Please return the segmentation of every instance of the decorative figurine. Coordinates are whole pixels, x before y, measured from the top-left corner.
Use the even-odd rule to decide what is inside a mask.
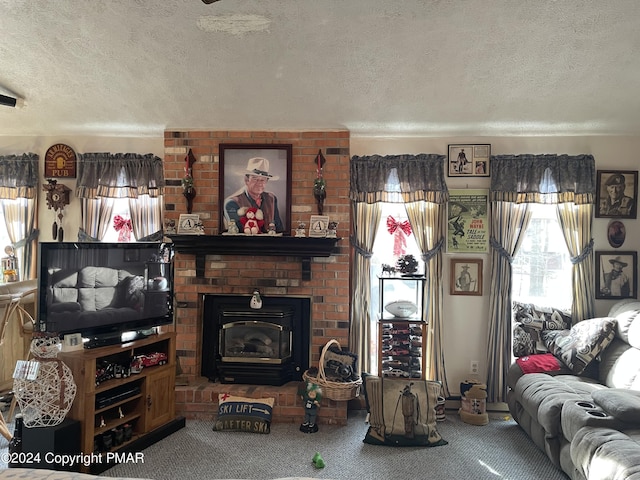
[[[100,419],[100,425],[99,425],[101,428],[106,426],[106,424],[103,416],[101,416]]]
[[[232,235],[236,235],[239,234],[239,229],[234,219],[229,221],[228,230],[228,234]]]
[[[298,224],[298,228],[295,231],[295,237],[305,237],[306,235],[306,224],[302,222]]]
[[[322,391],[319,385],[307,381],[303,390],[300,394],[303,400],[305,411],[304,418],[304,422],[300,427],[300,431],[307,433],[315,433],[319,430],[316,421],[322,395]]]
[[[262,307],[262,301],[259,290],[255,289],[253,292],[252,297],[250,301],[250,308],[255,309],[261,309]]]
[[[176,234],[176,220],[174,219],[169,219],[165,220],[165,234],[168,235],[172,235]]]
[[[332,221],[328,223],[327,239],[328,238],[337,238],[337,232],[336,234],[338,223],[339,222]]]
[[[270,222],[268,226],[268,235],[276,235],[276,227],[275,223],[271,222]]]
[[[121,407],[119,407],[118,410],[119,418],[124,418],[124,414]]]

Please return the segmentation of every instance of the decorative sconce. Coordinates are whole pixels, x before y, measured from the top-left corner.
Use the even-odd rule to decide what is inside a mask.
[[[316,164],[317,172],[317,176],[314,182],[313,191],[314,196],[316,200],[319,215],[323,215],[323,209],[324,201],[326,197],[326,182],[323,177],[323,167],[326,161],[320,149],[314,161]]]
[[[192,174],[192,167],[196,160],[195,156],[193,154],[190,148],[187,155],[185,158],[185,175],[182,180],[183,194],[187,201],[187,213],[190,214],[192,213],[193,205],[193,201],[196,195],[196,190],[194,187],[194,180]]]

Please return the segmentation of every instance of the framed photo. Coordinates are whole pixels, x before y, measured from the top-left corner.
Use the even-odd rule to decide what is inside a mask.
[[[483,293],[482,279],[483,269],[483,259],[451,259],[450,266],[450,295],[464,295],[481,296]]]
[[[202,228],[202,224],[198,214],[181,214],[178,221],[178,226],[177,233],[180,235],[198,235],[203,233]]]
[[[276,233],[291,234],[291,178],[292,144],[279,145],[273,144],[220,144],[219,149],[220,172],[219,185],[220,196],[219,201],[220,232],[228,232],[230,222],[235,222],[237,227],[242,231],[240,219],[243,215],[243,209],[258,208],[262,211],[263,219],[262,233],[269,232],[269,224],[274,223]]]
[[[609,243],[612,248],[620,248],[623,244],[626,238],[626,229],[624,225],[621,221],[617,220],[611,220],[607,227],[607,238]]]
[[[84,346],[83,344],[82,337],[80,333],[74,333],[72,334],[65,334],[63,338],[62,351],[68,352],[71,351],[82,350]]]
[[[450,144],[448,147],[448,177],[455,177],[464,176],[471,177],[486,177],[490,176],[490,164],[491,144]]]
[[[596,217],[613,218],[624,218],[635,219],[637,215],[638,181],[638,171],[612,170],[597,170],[596,198]]]
[[[596,299],[614,299],[637,298],[637,251],[596,251],[595,254],[597,273],[596,271]]]
[[[489,193],[488,189],[450,189],[449,194],[449,199],[447,207],[447,236],[446,253],[488,253],[490,226],[488,220],[488,199]]]
[[[317,215],[312,215],[310,220],[309,237],[326,237],[328,232],[329,216]]]

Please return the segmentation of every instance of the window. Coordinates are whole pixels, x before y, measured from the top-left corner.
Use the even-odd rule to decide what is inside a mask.
[[[555,205],[531,204],[532,216],[520,248],[516,254],[513,263],[512,300],[521,302],[570,310],[572,303],[572,266],[568,250],[557,218]]]
[[[370,348],[372,369],[377,371],[378,361],[378,320],[380,309],[379,300],[379,282],[378,277],[382,272],[382,264],[394,266],[399,256],[403,254],[411,254],[417,259],[421,259],[421,253],[417,245],[413,234],[408,235],[396,232],[390,234],[387,225],[387,220],[390,215],[397,222],[408,221],[405,205],[401,203],[381,203],[382,212],[371,259],[371,306],[370,310],[371,328]],[[420,265],[418,273],[424,273],[424,265]]]

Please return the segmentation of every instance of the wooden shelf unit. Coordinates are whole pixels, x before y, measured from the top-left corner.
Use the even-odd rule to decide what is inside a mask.
[[[77,386],[77,393],[68,417],[80,421],[81,427],[81,449],[83,454],[114,452],[123,451],[137,441],[147,445],[164,437],[148,440],[155,435],[154,430],[166,430],[169,423],[176,422],[175,407],[176,337],[174,332],[150,335],[150,337],[122,344],[78,351],[59,353],[58,358],[68,365],[72,372]],[[96,371],[100,362],[105,361],[127,363],[133,356],[161,351],[167,355],[167,364],[142,368],[140,373],[133,373],[125,378],[114,378],[96,385]],[[107,450],[103,448],[102,436],[117,427],[122,427],[126,424],[132,425],[131,439]],[[96,397],[117,392],[119,388],[127,389],[127,387],[139,387],[139,393],[131,394],[105,407],[97,408]],[[96,465],[85,468],[92,473],[98,472],[112,465]]]

